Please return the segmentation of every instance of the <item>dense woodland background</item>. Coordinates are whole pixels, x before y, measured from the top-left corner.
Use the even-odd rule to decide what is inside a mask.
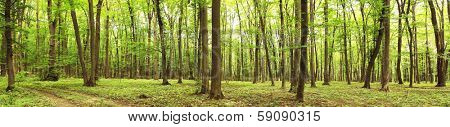
[[[45,81],[57,81],[61,78],[78,77],[83,78],[84,86],[95,86],[99,78],[136,79],[162,79],[162,85],[170,85],[167,79],[177,79],[180,84],[186,79],[198,81],[199,93],[209,94],[210,98],[220,99],[224,97],[221,88],[222,81],[250,81],[257,83],[269,81],[273,86],[275,81],[281,81],[281,87],[297,93],[296,99],[302,102],[305,83],[316,88],[316,81],[323,81],[323,85],[332,85],[329,81],[344,81],[348,84],[359,82],[365,82],[363,88],[371,88],[370,83],[381,82],[381,91],[389,91],[389,84],[407,84],[411,87],[424,82],[437,83],[436,87],[444,87],[449,76],[448,69],[449,50],[446,43],[449,39],[450,17],[450,0],[290,0],[133,0],[1,0],[1,36],[2,40],[0,74],[8,77],[7,91],[13,90],[15,78],[30,77],[36,76]]]

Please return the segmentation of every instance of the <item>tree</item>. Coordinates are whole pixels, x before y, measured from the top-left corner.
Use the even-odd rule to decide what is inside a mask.
[[[264,45],[266,61],[268,71],[270,80],[271,81],[271,85],[274,86],[275,84],[273,78],[271,66],[270,57],[267,41],[266,29],[265,22],[265,16],[263,16],[262,11],[265,9],[263,8],[265,3],[263,1],[263,5],[260,5],[258,1],[260,0],[255,0],[255,5],[257,9],[256,9],[258,13],[259,17],[259,26],[262,37],[262,40]]]
[[[384,39],[385,37],[383,48],[383,54],[382,63],[383,63],[382,67],[382,71],[381,82],[382,86],[380,90],[383,91],[389,91],[388,82],[389,84],[390,76],[390,53],[390,11],[390,0],[384,0],[384,23]]]
[[[96,16],[95,21],[95,41],[95,49],[94,47],[95,61],[94,59],[93,64],[95,64],[95,71],[94,76],[95,80],[96,80],[100,79],[98,78],[99,74],[98,75],[99,69],[98,65],[99,61],[99,47],[100,43],[101,25],[101,9],[103,4],[103,0],[98,0],[98,2],[96,6],[97,8]]]
[[[444,57],[445,55],[445,51],[444,32],[444,25],[439,26],[436,14],[436,9],[434,5],[433,0],[428,0],[428,4],[431,12],[431,19],[434,31],[436,47],[437,49],[437,66],[436,64],[437,70],[437,83],[436,87],[445,87],[446,77],[447,59],[446,61]],[[437,8],[440,10],[440,14],[443,15],[442,10],[444,9],[441,9]],[[443,17],[441,17],[441,21],[443,25]]]
[[[397,58],[396,73],[398,84],[403,84],[401,69],[401,55],[403,31],[402,20],[404,14],[405,0],[396,0],[398,7],[399,16],[398,23],[398,33],[397,50]]]
[[[167,62],[166,55],[166,44],[165,39],[164,26],[164,22],[163,24],[161,13],[160,0],[154,0],[156,5],[156,10],[158,22],[159,28],[160,39],[161,45],[161,49],[162,59],[161,57],[162,65],[162,73],[163,81],[162,85],[170,85],[170,84],[167,79],[168,79],[168,67],[166,63]]]
[[[178,81],[177,83],[181,84],[182,82],[183,74],[182,67],[183,63],[182,54],[182,23],[184,14],[183,1],[184,0],[181,0],[179,7],[180,5],[180,14],[178,22]]]
[[[297,25],[300,21],[301,29],[300,50],[297,50],[301,56],[296,58],[300,58],[300,64],[299,68],[300,72],[299,74],[296,99],[300,102],[304,102],[304,88],[307,77],[307,48],[308,26],[308,18],[307,20],[308,15],[308,11],[307,0],[296,0],[296,19]],[[299,34],[297,31],[297,35]],[[301,17],[301,20],[297,20],[300,19]]]
[[[324,81],[323,85],[330,85],[329,82],[330,82],[329,67],[328,67],[330,63],[328,58],[329,54],[328,38],[326,36],[324,39],[324,71]],[[328,13],[329,15],[328,8],[328,0],[325,0],[324,7],[324,34],[327,35],[328,35]]]
[[[200,16],[200,34],[201,42],[201,57],[202,55],[201,63],[201,67],[202,85],[201,92],[199,93],[206,94],[209,90],[208,69],[208,37],[207,18],[207,14],[206,1],[202,0],[200,3],[200,12],[199,10]]]
[[[14,4],[12,1],[13,0],[6,0],[2,3],[4,3],[4,14],[3,14],[5,22],[4,31],[3,37],[4,37],[6,44],[6,62],[7,66],[6,66],[8,78],[8,81],[6,91],[8,92],[13,90],[14,88],[15,79],[13,57],[13,48],[12,46],[13,42],[12,38],[12,34],[14,31],[14,22],[11,15],[13,13],[11,12],[15,5]]]
[[[315,73],[316,73],[315,69],[316,67],[314,63],[315,59],[315,55],[318,55],[315,52],[315,28],[314,24],[315,20],[315,2],[317,1],[313,0],[310,0],[310,20],[309,18],[311,25],[312,23],[312,27],[310,27],[311,31],[310,37],[311,35],[310,43],[311,41],[310,47],[311,45],[310,52],[310,81],[311,87],[316,87],[315,80],[316,80]],[[316,62],[318,62],[317,60]]]
[[[283,1],[281,0],[279,0],[280,19],[280,34],[281,52],[281,69],[280,67],[281,73],[282,88],[285,88],[285,65],[286,61],[285,50],[285,34],[284,30],[285,28],[285,24],[283,10]]]
[[[104,67],[105,65],[104,72],[105,78],[109,78],[110,76],[110,57],[109,55],[110,51],[109,49],[110,45],[109,47],[110,36],[109,31],[110,23],[110,19],[109,14],[108,14],[107,14],[105,26],[105,32],[106,30],[105,37],[105,58]],[[108,13],[109,13],[110,8],[109,10],[108,1],[106,4]]]
[[[409,49],[410,58],[409,81],[409,87],[412,87],[414,82],[414,75],[417,75],[414,72],[415,69],[414,64],[414,56],[413,45],[413,41],[416,41],[412,38],[414,38],[413,28],[412,28],[410,23],[409,18],[406,18],[406,22],[409,35],[408,45]],[[408,5],[406,14],[409,15],[411,11],[411,0],[408,0]]]
[[[256,45],[254,55],[255,53],[254,63],[254,67],[253,84],[255,84],[259,81],[260,71],[259,73],[260,69],[260,40],[259,36],[260,38],[259,32],[256,32],[255,35],[256,35],[255,38],[255,43]],[[254,0],[255,4],[255,10],[256,12],[258,11],[257,8],[257,0]],[[255,13],[256,16],[257,13]]]
[[[77,17],[75,9],[73,0],[69,0],[69,3],[71,7],[71,16],[75,33],[75,35],[77,46],[77,50],[79,62],[81,66],[82,70],[82,75],[85,86],[88,83],[89,79],[85,63],[83,49],[81,41],[80,33],[79,28]]]
[[[344,53],[345,69],[345,73],[347,84],[350,85],[351,83],[350,74],[350,70],[348,57],[347,44],[348,43],[347,40],[347,29],[346,12],[345,7],[346,9],[346,3],[345,5],[346,1],[344,0],[342,2],[342,3],[344,23],[342,24],[344,25],[343,29],[344,33],[343,32],[344,36]]]
[[[95,50],[98,48],[96,48],[97,44],[95,40],[96,38],[95,30],[96,32],[94,17],[93,5],[93,1],[92,0],[88,0],[89,8],[88,14],[89,18],[89,30],[90,38],[89,43],[90,41],[90,45],[91,53],[90,51],[91,59],[91,72],[90,77],[86,84],[84,85],[87,86],[92,87],[96,85],[96,79],[95,79],[97,71],[97,59],[97,55]]]
[[[53,17],[52,0],[47,0],[47,16],[49,23],[50,38],[49,41],[49,52],[48,71],[46,76],[44,79],[44,80],[51,81],[56,81],[60,78],[59,77],[56,66],[56,49],[55,51],[56,43],[56,39],[55,41],[56,35],[57,19]],[[58,6],[59,8],[59,4],[58,2]]]
[[[213,99],[220,99],[224,98],[224,96],[221,89],[221,76],[222,78],[221,62],[222,60],[221,55],[220,28],[220,14],[221,0],[213,0],[212,3],[212,58],[211,79],[211,90],[210,95],[209,97]]]
[[[371,89],[370,88],[370,84],[374,67],[375,65],[375,61],[378,55],[381,45],[382,40],[384,35],[385,32],[386,34],[385,27],[385,22],[387,22],[388,21],[386,16],[388,11],[386,10],[389,8],[383,7],[381,10],[381,15],[378,20],[379,24],[379,29],[378,27],[377,35],[375,39],[375,43],[374,47],[371,52],[369,61],[368,65],[366,69],[365,79],[363,88]]]

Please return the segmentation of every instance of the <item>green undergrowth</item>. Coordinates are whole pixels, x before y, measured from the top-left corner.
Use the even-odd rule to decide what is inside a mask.
[[[415,88],[410,88],[406,85],[390,84],[390,92],[385,92],[379,91],[380,83],[372,83],[372,89],[362,89],[362,83],[353,82],[351,86],[343,82],[332,82],[330,86],[323,86],[321,82],[317,82],[317,88],[312,88],[308,85],[305,90],[305,103],[298,103],[295,99],[295,93],[288,92],[289,88],[289,83],[285,89],[281,89],[281,82],[276,82],[276,86],[271,86],[269,82],[265,83],[252,84],[251,82],[229,81],[223,81],[222,87],[225,98],[221,100],[210,100],[207,95],[197,94],[201,85],[194,81],[185,79],[183,84],[177,84],[175,79],[170,81],[171,85],[166,86],[162,85],[160,80],[128,79],[99,79],[97,87],[84,87],[82,79],[62,79],[56,82],[48,82],[31,80],[27,80],[17,83],[15,91],[9,93],[3,92],[6,82],[4,78],[1,79],[0,106],[8,107],[15,106],[21,107],[26,106],[61,106],[52,101],[55,97],[60,101],[63,100],[75,106],[88,107],[126,107],[130,106],[137,107],[214,107],[218,106],[223,107],[284,107],[288,106],[327,107],[434,107],[432,106],[446,107],[450,107],[450,88],[435,88],[433,84],[414,84]],[[50,95],[54,97],[47,97]]]

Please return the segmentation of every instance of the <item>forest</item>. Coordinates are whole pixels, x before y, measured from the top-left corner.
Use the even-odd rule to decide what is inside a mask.
[[[447,45],[450,40],[450,0],[1,0],[0,5],[0,31],[1,35],[0,62],[0,107],[115,107],[140,106],[161,107],[172,106],[176,107],[217,106],[234,107],[261,106],[266,107],[289,106],[335,106],[340,107],[403,106],[450,106],[450,88],[445,87],[450,74],[448,69],[450,50]]]

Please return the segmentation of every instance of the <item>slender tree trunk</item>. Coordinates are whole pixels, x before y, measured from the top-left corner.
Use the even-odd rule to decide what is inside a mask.
[[[442,25],[440,29],[437,19],[436,12],[436,10],[433,1],[434,0],[428,0],[428,4],[430,8],[431,14],[431,19],[433,26],[435,38],[435,40],[437,51],[437,66],[436,64],[437,70],[437,83],[436,87],[445,87],[446,77],[445,67],[447,67],[446,64],[447,63],[445,59],[443,58],[445,53],[445,44],[443,38],[444,34],[443,27]]]
[[[184,12],[183,4],[184,4],[182,0],[180,3],[180,12],[181,12],[178,23],[178,81],[177,83],[181,84],[182,82],[183,76],[182,67],[183,63],[182,56],[182,40],[181,36],[182,32],[182,24]]]
[[[221,74],[222,76],[221,63],[222,60],[221,55],[221,49],[220,32],[221,34],[220,27],[220,16],[221,0],[213,0],[212,3],[212,58],[211,79],[211,89],[210,96],[208,96],[212,99],[220,99],[224,98],[221,87]]]
[[[80,34],[78,22],[76,12],[74,6],[73,0],[71,0],[69,1],[71,8],[71,15],[74,29],[75,33],[75,37],[77,45],[77,50],[79,62],[81,66],[82,70],[82,74],[83,80],[85,85],[87,85],[89,78],[88,76],[86,67],[84,57],[83,48],[82,46]]]
[[[429,76],[429,82],[431,83],[435,82],[434,81],[433,71],[431,63],[430,51],[429,46],[428,29],[428,18],[425,18],[425,22],[426,26],[425,24],[426,30],[425,29],[426,34],[425,32],[426,38],[426,62],[427,68],[428,72],[427,70],[428,75],[426,76]],[[428,8],[426,8],[426,17],[428,17]],[[427,2],[426,4],[428,4]]]
[[[347,18],[345,7],[346,9],[346,1],[342,1],[343,4],[342,5],[344,12],[343,10],[344,26],[344,55],[345,73],[347,84],[350,85],[351,83],[350,74],[350,70],[348,57],[347,44],[348,43],[347,40],[347,29],[346,16]]]
[[[243,36],[244,36],[242,29],[242,20],[240,14],[241,14],[240,11],[238,2],[236,0],[236,7],[239,23],[239,33],[240,37],[239,35],[240,40],[239,53],[238,51],[239,57],[237,63],[237,80],[240,81],[242,80],[242,77],[243,73],[242,75],[243,65],[244,67],[243,62],[244,61],[243,54],[244,54],[243,51],[243,46],[244,40]]]
[[[329,71],[330,62],[328,62],[332,59],[328,59],[329,53],[328,39],[326,36],[324,39],[324,81],[323,85],[331,85],[329,84],[330,80],[330,69]],[[328,0],[325,0],[324,7],[324,29],[325,35],[328,35],[328,14],[329,16],[328,7]]]
[[[364,81],[366,76],[365,77],[366,71],[366,65],[367,53],[366,49],[367,35],[367,22],[365,13],[364,8],[365,8],[365,4],[361,2],[360,4],[360,8],[362,19],[363,32],[362,51],[362,56],[361,66],[361,77],[360,81],[362,82]]]
[[[255,50],[254,54],[255,52],[254,65],[254,73],[253,84],[256,84],[259,80],[260,74],[259,70],[260,72],[260,43],[259,32],[256,32],[255,40],[256,48],[255,46]],[[255,8],[257,8],[257,4],[255,4]],[[254,10],[257,11],[259,10]],[[256,16],[256,13],[255,14]]]
[[[110,21],[109,13],[106,18],[105,31],[105,40],[106,38],[105,43],[105,63],[104,67],[105,65],[104,72],[105,78],[109,78],[111,76],[110,73],[110,53],[109,46],[110,48],[109,44],[110,39],[109,34],[110,36],[109,31],[110,23],[109,19]],[[107,7],[107,11],[109,11],[109,7],[110,6],[106,5]]]
[[[409,18],[410,17],[406,18],[406,22],[408,30],[409,36],[408,44],[410,57],[410,61],[409,78],[409,87],[413,87],[414,79],[414,75],[416,75],[416,73],[414,73],[415,69],[414,55],[413,47],[414,35],[409,19]],[[408,0],[408,5],[406,14],[409,15],[411,11],[411,0]]]
[[[49,60],[48,71],[46,76],[44,79],[44,80],[49,81],[57,81],[59,78],[59,76],[57,72],[56,63],[56,48],[55,50],[56,44],[56,39],[55,41],[56,35],[57,20],[58,19],[54,18],[53,19],[52,0],[48,0],[47,3],[47,15],[49,23],[50,38],[49,41]]]
[[[271,66],[270,60],[270,56],[267,41],[266,29],[265,24],[265,16],[260,12],[264,11],[261,9],[265,9],[264,6],[265,5],[259,5],[261,4],[257,1],[259,0],[255,0],[255,6],[256,6],[259,17],[259,26],[262,37],[261,39],[262,39],[264,45],[266,61],[268,71],[270,80],[271,81],[271,85],[273,86],[275,85],[274,82]],[[264,2],[263,4],[265,4]]]
[[[99,68],[99,53],[100,43],[101,25],[101,9],[103,4],[103,0],[98,0],[98,2],[96,6],[97,9],[95,22],[95,43],[96,43],[94,48],[95,60],[92,62],[95,62],[95,72],[96,72],[94,76],[95,76],[95,80],[98,80],[99,78],[100,73]]]
[[[90,78],[86,84],[84,85],[92,87],[96,85],[95,81],[96,83],[95,77],[97,72],[96,70],[97,66],[96,61],[96,56],[95,52],[96,46],[97,44],[95,40],[96,36],[95,31],[96,30],[95,27],[94,15],[93,6],[93,2],[92,0],[88,0],[89,8],[89,13],[88,11],[89,19],[89,27],[90,41],[90,45],[91,53],[90,51],[91,59],[91,71]]]
[[[209,90],[208,68],[208,37],[207,18],[207,10],[205,1],[202,1],[202,3],[200,3],[200,23],[201,41],[201,49],[202,53],[201,58],[201,69],[202,83],[201,94],[206,94]]]
[[[388,82],[389,84],[390,76],[390,53],[390,11],[390,0],[384,0],[384,12],[385,10],[383,17],[384,15],[384,37],[385,37],[383,49],[383,53],[382,62],[383,64],[382,69],[381,84],[382,86],[380,90],[385,91],[389,91]]]
[[[15,76],[13,59],[12,34],[14,30],[14,22],[11,15],[13,13],[11,12],[14,7],[14,2],[13,4],[12,0],[5,0],[4,3],[4,18],[6,24],[8,24],[4,26],[4,38],[6,41],[6,65],[7,63],[6,68],[8,77],[8,81],[6,91],[8,92],[14,90]]]
[[[162,73],[163,81],[162,85],[170,85],[170,83],[168,81],[168,70],[166,62],[167,62],[166,57],[166,44],[165,40],[164,25],[162,19],[161,13],[160,0],[154,0],[156,4],[156,10],[158,21],[159,27],[160,39],[161,45],[161,49],[162,59],[161,57],[162,65]]]
[[[315,68],[316,68],[315,65],[314,60],[315,62],[315,47],[314,49],[315,43],[315,32],[314,28],[315,12],[315,0],[310,0],[310,19],[309,19],[312,25],[311,30],[311,35],[310,43],[311,41],[310,56],[310,79],[311,87],[316,87],[316,83],[315,85],[316,80],[315,73],[316,73]]]
[[[286,67],[285,69],[286,60],[285,60],[286,58],[284,48],[285,50],[285,31],[284,33],[285,25],[284,17],[283,6],[283,1],[281,0],[279,1],[280,17],[280,37],[281,45],[280,49],[281,53],[281,73],[281,80],[282,83],[281,86],[284,90],[285,86],[285,73]]]
[[[300,48],[299,53],[300,57],[296,58],[300,58],[299,63],[300,63],[299,70],[300,70],[297,91],[296,99],[300,102],[304,102],[304,89],[305,83],[307,79],[307,45],[308,29],[309,31],[308,24],[308,18],[307,20],[308,15],[308,11],[307,0],[297,0],[295,1],[296,9],[296,19],[297,25],[299,21],[300,23],[301,29]],[[297,32],[298,36],[299,32]],[[301,20],[297,20],[300,19],[301,17]]]
[[[380,16],[379,21],[380,24],[378,30],[378,34],[375,41],[375,45],[370,55],[370,57],[368,65],[366,70],[364,86],[362,87],[365,88],[370,89],[370,85],[372,74],[374,69],[375,61],[378,55],[380,49],[383,36],[385,32],[385,28],[384,26],[386,21],[385,16],[387,11],[384,10],[387,8],[383,8],[382,11],[382,16]]]
[[[403,31],[402,20],[404,12],[404,10],[405,0],[396,0],[397,2],[399,14],[398,25],[398,35],[397,52],[397,62],[396,71],[398,84],[403,84],[403,82],[401,70],[401,62],[402,52],[401,54],[402,45]]]

